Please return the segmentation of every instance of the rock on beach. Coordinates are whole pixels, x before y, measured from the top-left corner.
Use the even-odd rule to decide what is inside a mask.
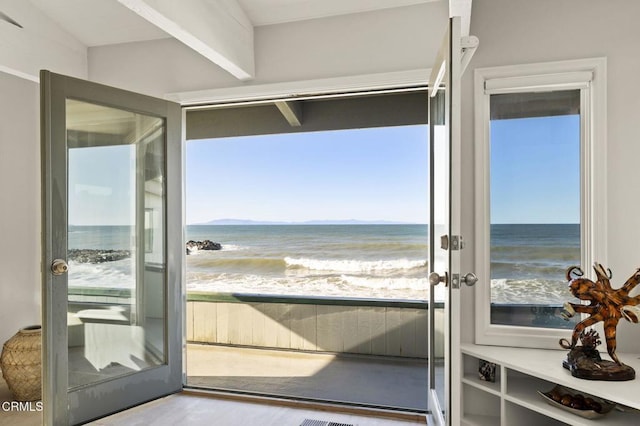
[[[186,255],[192,254],[200,250],[221,250],[222,246],[220,243],[211,241],[210,240],[198,241],[191,240],[186,243]]]
[[[81,263],[101,263],[115,261],[125,259],[131,257],[131,252],[127,250],[97,249],[68,249],[68,259]]]

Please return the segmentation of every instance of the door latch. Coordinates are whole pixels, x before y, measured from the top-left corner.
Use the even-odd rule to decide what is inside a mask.
[[[441,249],[446,250],[450,249],[453,251],[461,250],[465,247],[465,243],[461,235],[451,235],[450,239],[449,236],[445,234],[440,237],[441,241]]]
[[[451,250],[454,251],[461,250],[465,247],[465,243],[462,236],[460,235],[452,235],[451,238]]]
[[[478,280],[477,276],[473,273],[468,273],[461,277],[460,278],[460,274],[452,274],[451,279],[452,289],[459,289],[461,284],[465,284],[468,286],[474,286]]]
[[[448,250],[449,248],[449,240],[448,235],[445,234],[440,237],[441,241],[441,249],[444,250]]]

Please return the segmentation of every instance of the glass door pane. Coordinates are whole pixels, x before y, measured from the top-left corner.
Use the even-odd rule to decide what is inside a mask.
[[[78,424],[180,390],[182,366],[181,357],[181,262],[184,249],[182,240],[180,108],[176,104],[44,71],[41,75],[42,100],[43,212],[43,398],[46,424]]]
[[[429,323],[429,367],[430,371],[429,388],[429,408],[435,418],[441,417],[440,422],[445,421],[446,417],[447,396],[445,371],[448,365],[445,358],[445,341],[448,323],[449,283],[450,279],[449,260],[450,216],[450,146],[446,115],[446,89],[442,89],[430,98],[431,159],[433,159],[430,165],[432,171],[431,180],[431,217],[430,252],[431,278],[435,277],[440,281],[436,284],[433,280],[430,290]]]
[[[163,148],[165,137],[163,119],[67,98],[68,200],[68,315],[69,385],[70,389],[142,370],[165,363],[165,290],[165,244],[164,207],[165,157]]]
[[[449,365],[448,356],[449,328],[450,258],[451,226],[451,157],[449,96],[450,86],[449,80],[450,68],[450,32],[448,29],[435,62],[429,84],[431,159],[430,165],[431,175],[430,207],[431,211],[430,248],[430,271],[429,342],[429,384],[428,405],[432,418],[436,425],[446,425],[448,415],[449,375],[448,371]]]

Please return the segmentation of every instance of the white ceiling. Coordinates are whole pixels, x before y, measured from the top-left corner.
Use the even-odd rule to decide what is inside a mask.
[[[48,25],[59,26],[63,31],[59,34],[69,34],[85,47],[93,47],[134,42],[173,38],[202,55],[240,80],[246,81],[255,78],[255,58],[254,27],[286,23],[342,15],[346,15],[434,2],[448,2],[450,14],[456,8],[462,9],[459,16],[470,15],[471,0],[0,0],[0,24],[11,34],[5,25],[22,26],[19,21],[24,20],[23,35],[25,39],[39,34],[39,16],[45,19]]]
[[[426,3],[439,0],[237,0],[240,4],[251,21],[255,26],[268,25],[348,14]]]
[[[89,47],[166,38],[170,37],[166,32],[148,22],[119,3],[115,0],[29,0],[36,6],[73,36],[85,45]]]
[[[171,37],[168,33],[147,21],[116,0],[29,0],[36,6],[82,43],[89,47],[166,38]],[[440,0],[204,0],[207,4],[237,2],[254,26],[266,25],[297,21],[390,8],[426,3]],[[180,7],[188,7],[190,0],[179,0]]]

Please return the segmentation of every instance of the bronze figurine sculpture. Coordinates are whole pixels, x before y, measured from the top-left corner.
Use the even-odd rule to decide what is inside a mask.
[[[630,380],[635,378],[635,371],[630,367],[623,364],[616,355],[616,328],[620,319],[624,318],[632,323],[639,323],[640,309],[636,307],[640,302],[640,296],[630,297],[629,293],[640,283],[640,269],[637,269],[620,289],[612,289],[610,282],[612,275],[609,269],[605,270],[601,264],[596,263],[593,267],[598,280],[594,281],[583,277],[584,273],[580,267],[574,266],[568,269],[566,275],[571,293],[580,300],[590,301],[588,305],[567,302],[564,306],[563,317],[567,320],[577,312],[591,315],[577,324],[574,328],[570,342],[566,339],[561,339],[560,344],[563,348],[572,350],[563,365],[577,377],[595,380]],[[600,342],[595,331],[585,329],[599,322],[603,322],[605,333],[607,351],[613,362],[601,360],[599,353],[595,348]],[[579,339],[583,342],[583,346],[576,346]]]

